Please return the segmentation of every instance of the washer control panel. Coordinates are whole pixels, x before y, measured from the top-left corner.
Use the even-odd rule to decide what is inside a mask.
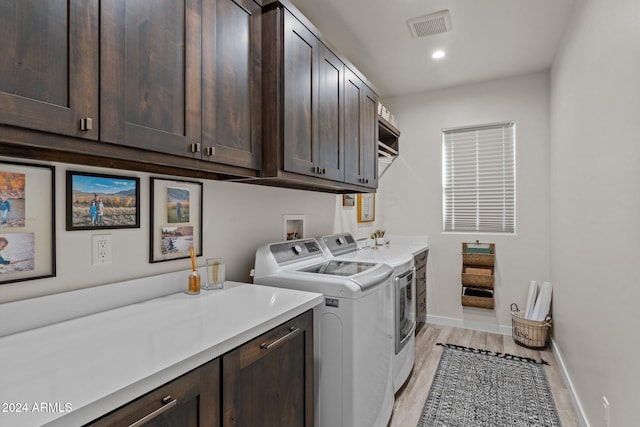
[[[327,236],[322,237],[322,240],[333,256],[338,256],[357,251],[358,250],[358,246],[356,241],[350,233],[341,233],[343,234],[338,234]]]
[[[279,265],[295,260],[302,260],[311,257],[322,255],[322,252],[319,243],[314,239],[307,239],[305,240],[299,240],[288,242],[277,243],[270,246],[270,249],[276,261]]]

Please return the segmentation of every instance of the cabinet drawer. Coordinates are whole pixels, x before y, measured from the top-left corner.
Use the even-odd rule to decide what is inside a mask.
[[[219,420],[220,408],[219,404],[220,364],[219,359],[215,359],[117,409],[85,426],[95,427],[143,425],[147,426],[158,425],[204,426],[219,426]]]

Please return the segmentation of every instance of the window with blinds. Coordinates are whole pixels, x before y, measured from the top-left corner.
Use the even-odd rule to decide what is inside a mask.
[[[515,122],[510,122],[501,124],[443,130],[443,231],[448,232],[482,232],[515,233]]]

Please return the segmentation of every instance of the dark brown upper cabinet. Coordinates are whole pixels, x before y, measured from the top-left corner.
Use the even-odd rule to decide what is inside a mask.
[[[341,181],[343,177],[341,153],[343,141],[342,124],[342,96],[344,64],[327,48],[297,19],[289,12],[285,10],[284,19],[284,101],[283,105],[284,125],[284,170],[301,174]]]
[[[203,159],[226,164],[253,169],[261,169],[261,132],[262,126],[261,107],[262,85],[262,48],[261,7],[252,0],[203,0],[202,41],[202,143]]]
[[[55,0],[45,1],[23,0],[0,0],[0,108],[0,123],[15,126],[94,140],[98,138],[98,65],[99,15],[98,0]]]
[[[200,158],[201,128],[201,50],[202,0],[111,0],[101,2],[101,116],[100,139],[105,142],[176,155]]]
[[[263,34],[264,44],[263,145],[264,149],[262,176],[275,185],[309,187],[338,192],[369,191],[376,188],[376,159],[363,151],[370,148],[362,146],[365,138],[371,138],[371,149],[375,150],[377,142],[375,138],[377,122],[369,120],[368,107],[364,104],[367,96],[374,102],[372,112],[375,120],[377,95],[360,80],[359,90],[365,98],[359,97],[354,111],[348,111],[346,79],[348,69],[345,60],[329,46],[312,25],[288,2],[274,2],[267,7],[264,14]],[[356,127],[358,146],[357,161],[350,160],[347,156],[348,149],[346,131]],[[358,169],[357,179],[347,179],[353,166]],[[370,160],[372,165],[363,165]]]
[[[356,74],[347,68],[345,76],[345,182],[372,188],[377,188],[378,171],[377,156],[378,127],[377,114],[377,96]]]
[[[322,168],[322,174],[324,178],[342,182],[344,178],[344,79],[344,65],[333,52],[323,44],[319,43],[318,76],[318,87],[317,148],[318,165]]]
[[[282,141],[284,148],[283,168],[287,171],[308,175],[315,175],[317,166],[317,139],[316,130],[318,100],[317,95],[317,83],[318,55],[319,43],[316,37],[285,9],[284,16],[283,89],[282,116],[284,121]],[[280,116],[277,102],[274,109],[264,111],[269,116]]]

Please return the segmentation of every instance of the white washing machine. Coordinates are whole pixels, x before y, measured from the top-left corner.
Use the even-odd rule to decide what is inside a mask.
[[[416,325],[415,292],[415,271],[413,254],[401,246],[387,246],[359,248],[358,244],[350,233],[342,233],[322,237],[318,239],[326,254],[339,259],[357,261],[365,261],[389,264],[394,270],[394,276],[391,284],[392,288],[394,314],[393,326],[394,342],[391,348],[392,354],[392,372],[394,393],[398,391],[408,378],[414,365],[415,355],[415,329]]]
[[[391,303],[390,283],[393,273],[392,268],[382,263],[338,260],[327,257],[315,239],[266,244],[256,251],[254,278],[256,284],[324,293],[324,303],[314,309],[315,425],[321,427],[385,427],[390,419],[394,400],[391,359],[389,349],[393,344],[393,310]]]

